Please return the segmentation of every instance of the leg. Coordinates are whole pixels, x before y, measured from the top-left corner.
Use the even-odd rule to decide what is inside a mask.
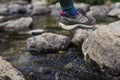
[[[77,10],[74,6],[73,1],[74,0],[59,0],[62,10],[63,10],[67,12],[72,16],[74,16],[76,14]]]

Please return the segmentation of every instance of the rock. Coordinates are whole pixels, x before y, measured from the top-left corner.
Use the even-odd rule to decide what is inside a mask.
[[[5,31],[18,31],[25,30],[29,28],[33,21],[34,20],[30,17],[22,17],[22,18],[14,20],[11,20],[0,24],[0,28]]]
[[[87,30],[79,29],[75,32],[75,34],[71,41],[77,45],[81,45],[82,43],[88,36],[89,35]]]
[[[33,8],[31,15],[40,15],[47,14],[51,12],[50,8],[48,6],[44,5],[40,2],[37,2],[32,4]]]
[[[120,8],[120,2],[118,2],[113,4],[109,7],[112,9]]]
[[[60,14],[61,7],[59,3],[54,4],[56,5],[52,5],[48,6],[51,8],[51,15],[57,18],[59,18]]]
[[[37,30],[32,30],[27,33],[30,35],[35,35],[38,34],[36,35],[44,33],[46,31],[42,29],[35,29]]]
[[[108,14],[110,16],[114,16],[112,17],[116,16],[115,17],[119,15],[120,15],[120,8],[116,8],[111,10],[110,10]]]
[[[11,64],[4,60],[0,57],[0,80],[25,80],[23,76],[19,71],[14,68],[13,68]]]
[[[42,5],[47,5],[48,4],[48,0],[32,0],[32,3],[38,3]]]
[[[30,4],[26,4],[28,5],[24,5],[24,8],[27,14],[31,14],[32,10],[32,7],[34,7]]]
[[[6,4],[0,4],[0,15],[8,15],[9,13],[8,14],[8,9]]]
[[[90,5],[89,4],[81,3],[77,3],[75,4],[74,4],[77,9],[79,9],[79,8],[84,10],[86,13],[89,9]]]
[[[108,14],[109,8],[106,6],[92,6],[90,9],[90,10],[87,14],[91,15],[97,19],[97,20],[101,19],[105,19],[103,18],[107,17],[107,12]]]
[[[67,80],[65,79],[72,80],[77,80],[81,79],[82,80],[96,80],[98,77],[98,75],[100,80],[105,80],[103,79],[105,78],[99,77],[103,75],[99,75],[97,72],[93,72],[90,68],[91,67],[87,67],[84,61],[78,58],[79,59],[76,59],[64,66],[65,70],[65,72],[62,72],[59,77],[61,78],[58,80]]]
[[[5,16],[0,16],[0,22],[2,22],[7,18]]]
[[[17,4],[10,4],[8,7],[9,11],[11,14],[16,13],[25,13],[26,11],[23,5]]]
[[[53,51],[62,50],[67,48],[70,42],[69,38],[65,36],[52,33],[44,33],[41,35],[36,36],[29,38],[28,38],[27,42],[27,46],[28,50],[30,50],[34,49],[36,51],[43,52],[47,52],[51,51],[49,52]]]
[[[115,22],[108,25],[103,25],[103,27],[100,27],[91,34],[84,42],[82,48],[84,55],[86,58],[86,60],[91,59],[97,63],[100,67],[107,67],[105,68],[109,70],[112,75],[119,75],[120,73],[119,74],[120,70],[120,36],[119,38],[120,32],[120,21],[116,22]]]
[[[118,15],[118,19],[120,19],[120,15]]]

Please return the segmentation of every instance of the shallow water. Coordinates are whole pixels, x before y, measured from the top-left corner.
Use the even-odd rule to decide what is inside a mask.
[[[77,73],[79,74],[74,74],[74,69],[72,70],[64,70],[64,65],[65,65],[70,62],[78,58],[79,58],[79,60],[83,61],[83,59],[81,51],[76,48],[71,48],[67,51],[59,51],[56,53],[44,53],[37,55],[33,53],[28,52],[27,48],[26,47],[26,39],[30,37],[29,35],[16,33],[1,32],[0,35],[0,56],[1,56],[8,61],[15,67],[19,70],[24,74],[26,79],[29,80],[55,80],[55,74],[56,76],[58,71],[59,72],[63,71],[62,74],[61,74],[64,79],[59,79],[62,80],[77,80],[81,77],[79,77],[80,72]],[[44,15],[46,16],[33,16],[34,21],[30,29],[44,29],[48,31],[48,32],[52,32],[69,36],[71,36],[70,32],[62,29],[58,27],[57,21],[56,18],[53,17],[49,15]],[[83,80],[101,80],[103,79],[100,74],[97,73],[93,71],[94,72],[83,72],[86,74],[88,73],[91,74],[92,79],[89,79],[89,75]],[[19,16],[14,16],[13,19],[17,18],[15,17],[21,17]],[[69,76],[71,76],[72,79],[69,78]],[[84,74],[83,77],[85,77]],[[112,21],[114,20],[109,20]],[[70,73],[69,75],[67,74]],[[70,75],[75,75],[73,76]],[[84,71],[84,69],[82,70]],[[96,76],[98,77],[95,77]],[[98,78],[100,79],[97,79]]]

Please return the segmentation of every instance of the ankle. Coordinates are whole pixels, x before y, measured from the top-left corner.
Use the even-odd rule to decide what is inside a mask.
[[[62,10],[72,16],[75,16],[77,12],[77,9],[73,7],[68,9],[64,9]]]

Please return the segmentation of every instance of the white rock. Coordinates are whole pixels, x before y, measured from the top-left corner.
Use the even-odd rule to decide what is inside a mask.
[[[1,26],[3,30],[6,31],[18,31],[25,30],[29,28],[33,21],[34,20],[30,17],[22,17],[22,18],[14,20],[11,20],[0,24],[0,28]]]

